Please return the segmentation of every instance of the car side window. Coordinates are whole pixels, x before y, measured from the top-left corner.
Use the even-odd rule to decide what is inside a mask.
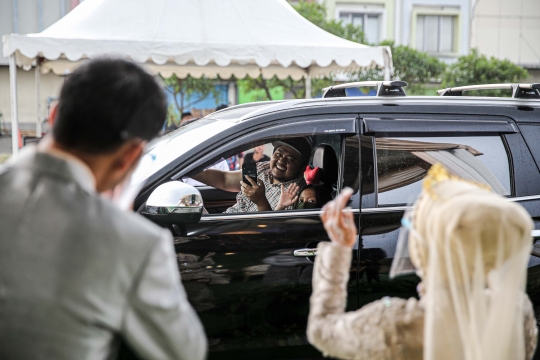
[[[451,173],[468,180],[488,184],[497,193],[501,195],[511,195],[509,162],[507,152],[500,136],[471,136],[469,137],[431,137],[397,138],[377,138],[375,142],[377,162],[377,191],[378,205],[403,205],[413,203],[420,192],[422,180],[431,166],[436,163],[442,163]]]
[[[234,171],[227,167],[226,161],[230,156],[243,152],[243,164],[257,163],[257,176],[265,185],[265,194],[270,206],[276,211],[280,210],[305,210],[319,208],[334,197],[340,184],[339,178],[343,136],[339,134],[316,134],[306,137],[311,146],[311,151],[308,164],[310,168],[306,168],[305,164],[301,166],[298,178],[300,186],[297,199],[294,204],[288,205],[283,209],[279,201],[281,190],[279,183],[271,183],[273,171],[272,166],[282,166],[277,162],[272,165],[271,158],[281,150],[274,154],[274,145],[289,139],[282,137],[272,139],[266,138],[264,144],[256,141],[224,151],[219,158],[215,158],[206,169],[213,169],[227,172]],[[226,212],[232,215],[237,214],[255,212],[257,208],[246,196],[237,196],[238,192],[232,192],[212,186],[211,182],[204,183],[195,173],[182,177],[182,181],[198,187],[208,214],[217,214]],[[306,187],[305,180],[311,181],[313,186]],[[358,164],[358,151],[356,151],[356,160]]]

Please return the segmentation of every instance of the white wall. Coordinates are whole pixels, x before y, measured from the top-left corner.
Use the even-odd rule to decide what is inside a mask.
[[[540,0],[479,0],[476,6],[473,22],[471,46],[479,48],[480,53],[502,59],[508,59],[515,63],[525,67],[540,68]]]

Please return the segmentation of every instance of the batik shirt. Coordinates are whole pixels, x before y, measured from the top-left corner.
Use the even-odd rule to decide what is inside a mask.
[[[281,185],[283,184],[286,191],[291,184],[295,183],[300,186],[300,192],[306,185],[302,174],[295,179],[286,182],[274,184],[272,182],[273,178],[271,174],[269,162],[257,162],[257,176],[260,181],[262,181],[265,187],[265,195],[272,210],[274,210],[278,204],[281,194]],[[237,203],[226,210],[226,213],[257,212],[257,205],[250,200],[240,191],[237,196]],[[288,207],[284,210],[289,210],[294,209],[294,205]]]

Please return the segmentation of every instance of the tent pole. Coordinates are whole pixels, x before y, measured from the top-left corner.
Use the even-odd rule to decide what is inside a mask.
[[[9,58],[10,87],[11,107],[11,121],[12,143],[12,155],[13,157],[17,156],[19,150],[18,135],[19,131],[18,126],[18,111],[17,88],[17,68],[15,58],[15,53],[12,53]]]
[[[305,98],[307,99],[311,99],[312,88],[311,83],[311,77],[309,71],[309,67],[306,71],[305,84]]]
[[[41,116],[40,96],[41,76],[41,64],[39,56],[36,60],[35,75],[36,109],[36,137],[41,139],[42,135],[42,129]]]
[[[390,81],[391,79],[392,68],[390,56],[389,51],[389,49],[387,48],[383,55],[384,59],[385,68],[384,69],[384,80],[386,81]]]

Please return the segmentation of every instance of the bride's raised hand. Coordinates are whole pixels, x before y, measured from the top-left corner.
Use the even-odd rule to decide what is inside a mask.
[[[326,230],[331,241],[340,245],[352,248],[356,241],[357,233],[357,229],[354,223],[354,215],[348,211],[343,211],[353,192],[351,188],[346,188],[333,200],[328,203],[322,208],[321,217],[325,230]]]

